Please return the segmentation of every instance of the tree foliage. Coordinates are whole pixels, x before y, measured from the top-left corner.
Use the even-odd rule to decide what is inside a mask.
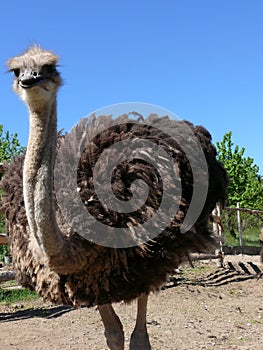
[[[259,168],[254,162],[253,158],[245,156],[245,148],[234,144],[232,140],[232,133],[231,131],[225,134],[222,141],[216,143],[218,154],[218,160],[222,162],[228,174],[229,180],[229,186],[227,191],[228,197],[228,206],[235,207],[239,201],[240,207],[252,209],[263,210],[263,177],[260,175]],[[243,245],[257,245],[259,241],[258,237],[263,223],[263,219],[262,215],[251,214],[240,212],[243,241]],[[239,245],[237,217],[237,213],[233,211],[231,212],[226,210],[221,213],[222,217],[221,218],[223,223],[225,244],[232,245]]]
[[[254,158],[244,156],[245,150],[244,146],[241,148],[233,143],[232,138],[232,132],[230,131],[224,135],[222,142],[218,142],[216,143],[218,154],[218,160],[223,163],[228,174],[229,179],[228,196],[228,206],[236,206],[237,202],[239,202],[241,207],[245,207],[253,209],[263,210],[263,178],[259,172],[259,167],[254,162]]]
[[[12,158],[13,157],[18,155],[22,153],[25,147],[21,147],[20,143],[18,139],[18,135],[16,134],[13,135],[8,132],[10,131],[4,131],[3,126],[4,125],[0,125],[0,162],[6,161],[9,162]]]

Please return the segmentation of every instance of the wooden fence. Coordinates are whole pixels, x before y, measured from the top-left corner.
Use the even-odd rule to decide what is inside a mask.
[[[203,260],[208,260],[217,259],[219,268],[224,266],[224,254],[231,255],[241,254],[256,255],[260,255],[261,246],[251,246],[247,247],[243,246],[242,239],[242,228],[240,218],[240,212],[245,212],[251,214],[258,214],[262,215],[263,211],[244,208],[240,208],[238,204],[236,208],[225,207],[224,210],[237,212],[238,225],[239,239],[240,246],[229,247],[223,245],[223,241],[222,236],[223,227],[220,218],[221,215],[219,206],[216,207],[212,214],[213,227],[214,235],[219,236],[219,246],[214,254],[192,254],[188,257],[190,261]],[[13,279],[15,275],[15,271],[0,271],[0,282],[6,281],[10,279]],[[0,245],[8,245],[8,240],[6,234],[0,234]],[[0,165],[0,174],[1,172],[1,163]]]
[[[8,240],[6,234],[0,234],[0,245],[7,245],[8,244]]]
[[[263,211],[261,210],[257,210],[245,208],[240,208],[240,206],[238,202],[236,208],[232,207],[225,207],[224,210],[227,211],[232,212],[236,212],[237,218],[237,229],[239,241],[239,246],[242,247],[243,247],[243,237],[241,217],[241,213],[245,213],[258,216],[259,218],[259,215],[263,216]],[[258,238],[260,236],[261,227],[260,227],[258,232],[259,232]],[[263,223],[263,219],[261,217],[261,219]]]

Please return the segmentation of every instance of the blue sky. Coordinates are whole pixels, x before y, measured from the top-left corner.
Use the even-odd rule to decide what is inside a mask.
[[[263,174],[262,132],[263,127],[263,0],[154,0],[68,0],[39,2],[31,0],[14,1],[2,2],[0,29],[1,36],[0,65],[0,94],[1,98],[0,123],[13,133],[17,132],[23,145],[27,144],[28,126],[27,110],[11,89],[11,76],[6,73],[5,63],[9,57],[19,54],[33,43],[38,43],[45,48],[53,50],[61,56],[60,71],[64,80],[64,85],[59,93],[58,111],[59,115],[59,128],[63,128],[67,131],[82,117],[99,108],[120,102],[135,101],[155,104],[170,110],[181,118],[207,127],[213,136],[213,141],[220,141],[225,133],[232,130],[234,143],[246,147],[246,154],[254,159]]]

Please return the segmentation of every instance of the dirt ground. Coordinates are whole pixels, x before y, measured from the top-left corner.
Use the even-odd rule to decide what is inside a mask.
[[[256,279],[257,267],[260,267],[259,257],[243,256],[230,257],[226,257],[227,269],[218,269],[215,262],[198,262],[194,269],[187,268],[186,272],[173,276],[162,291],[150,297],[148,312],[148,328],[153,350],[215,350],[219,349],[236,350],[263,350],[263,279]],[[76,310],[43,304],[39,299],[29,303],[10,305],[0,304],[0,349],[7,350],[41,350],[45,349],[60,350],[65,349],[84,350],[107,350],[103,333],[103,328],[96,308],[83,308]],[[131,305],[119,304],[114,307],[123,322],[126,335],[125,349],[129,348],[129,337],[135,322],[136,306],[133,302]]]

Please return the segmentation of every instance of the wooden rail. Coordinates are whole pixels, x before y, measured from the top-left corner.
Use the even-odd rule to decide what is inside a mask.
[[[6,235],[7,234],[0,234],[0,245],[7,245],[8,243],[8,239]]]
[[[224,207],[224,210],[229,211],[233,211],[246,212],[250,214],[263,214],[263,211],[262,210],[258,210],[243,208],[236,208],[228,207]]]
[[[5,282],[7,281],[14,280],[16,276],[16,272],[13,270],[5,270],[0,269],[0,282]]]

